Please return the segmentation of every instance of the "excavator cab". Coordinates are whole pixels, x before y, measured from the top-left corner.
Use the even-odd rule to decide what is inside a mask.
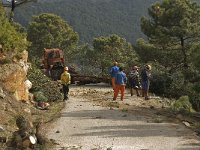
[[[63,71],[64,65],[64,58],[63,51],[59,49],[55,48],[53,49],[44,49],[43,60],[43,65],[42,65],[45,70],[46,74],[54,80],[59,80],[61,75]]]

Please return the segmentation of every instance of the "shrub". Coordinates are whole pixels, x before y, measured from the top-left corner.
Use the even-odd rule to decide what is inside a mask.
[[[44,98],[45,96],[48,100],[49,101],[54,101],[61,100],[62,98],[62,94],[60,92],[60,85],[57,81],[53,81],[49,78],[39,69],[38,69],[34,66],[29,70],[28,74],[28,78],[32,83],[33,85],[31,90],[30,90],[32,93],[39,92],[39,91],[43,93],[43,97],[41,93],[39,97],[43,98],[41,99],[46,99]]]
[[[38,102],[47,102],[48,100],[48,99],[44,94],[43,92],[39,91],[40,92],[35,92],[34,95],[34,100]]]
[[[174,106],[172,106],[175,111],[180,111],[184,110],[186,112],[191,112],[192,110],[192,105],[189,100],[189,97],[187,96],[182,96],[172,105]]]
[[[190,101],[193,107],[196,111],[200,111],[200,94],[196,92],[192,92],[194,93],[190,93],[189,97],[190,99]]]
[[[156,94],[157,95],[166,96],[166,95],[168,92],[170,88],[170,85],[172,81],[171,77],[167,74],[163,73],[156,72],[152,73],[152,77],[150,83],[151,83],[150,86],[150,91]]]

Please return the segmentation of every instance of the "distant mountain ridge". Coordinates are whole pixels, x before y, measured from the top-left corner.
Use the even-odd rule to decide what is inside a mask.
[[[147,15],[147,11],[151,4],[158,0],[39,0],[38,3],[28,3],[19,7],[15,9],[15,20],[24,26],[27,26],[31,19],[32,15],[38,15],[41,13],[54,13],[60,16],[70,24],[76,32],[78,32],[80,36],[80,40],[83,42],[87,42],[91,43],[92,39],[99,36],[105,36],[111,34],[116,34],[127,39],[130,43],[135,43],[136,39],[143,36],[140,29],[140,18]]]

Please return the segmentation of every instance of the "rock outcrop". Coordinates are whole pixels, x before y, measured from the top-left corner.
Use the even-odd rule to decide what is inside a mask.
[[[20,54],[20,59],[15,59],[17,58],[13,57],[11,62],[7,63],[4,63],[0,64],[0,82],[3,87],[3,89],[5,89],[13,95],[17,100],[21,100],[28,101],[29,97],[29,93],[28,89],[31,87],[28,87],[26,83],[27,77],[26,77],[28,69],[28,65],[27,61],[28,57],[28,53],[29,52],[25,51]]]

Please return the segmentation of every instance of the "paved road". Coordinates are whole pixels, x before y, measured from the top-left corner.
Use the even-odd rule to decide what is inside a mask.
[[[69,100],[66,102],[66,106],[63,111],[61,117],[54,123],[52,127],[47,134],[49,139],[54,139],[59,144],[55,150],[59,150],[63,147],[68,150],[135,150],[200,150],[200,142],[194,139],[194,134],[191,130],[187,129],[184,125],[172,123],[157,123],[149,122],[149,117],[146,115],[136,114],[109,108],[99,106],[93,103],[89,100],[81,97],[75,97],[71,96]],[[75,87],[71,90],[77,90]],[[128,102],[130,101],[124,100]]]

